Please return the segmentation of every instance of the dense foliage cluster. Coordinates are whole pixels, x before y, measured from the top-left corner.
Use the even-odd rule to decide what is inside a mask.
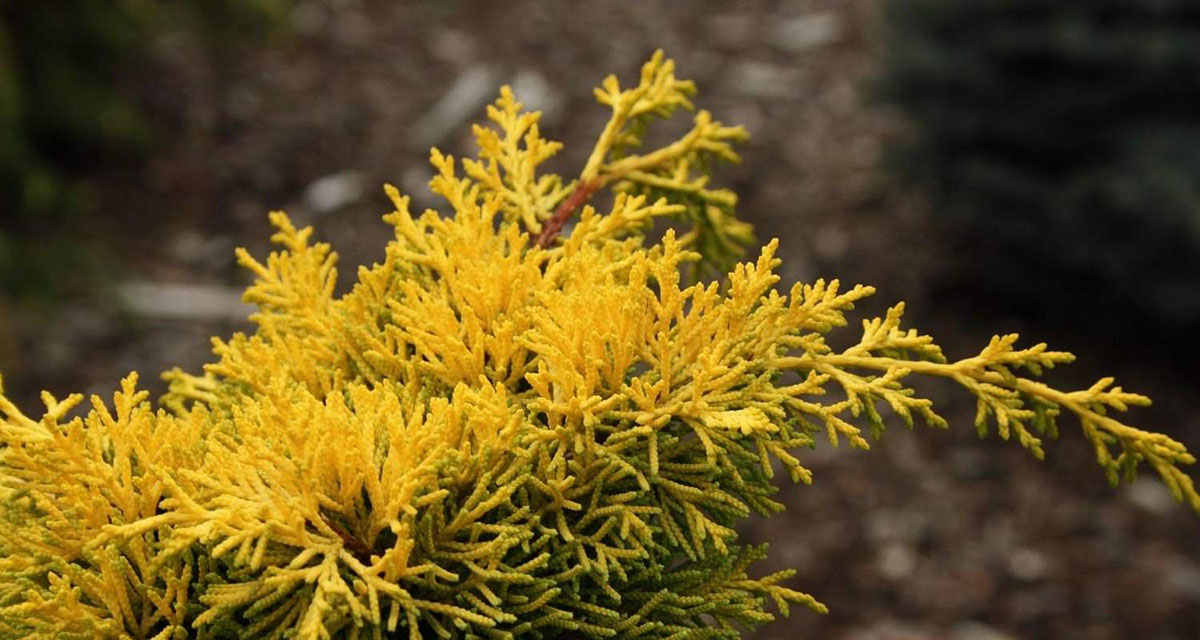
[[[915,125],[916,136],[898,168],[927,187],[937,213],[966,231],[974,248],[960,266],[971,286],[989,285],[1007,295],[1020,295],[1066,317],[1085,295],[1089,306],[1106,310],[1106,330],[1123,317],[1139,330],[1146,325],[1188,331],[1200,320],[1200,124],[1195,115],[1200,99],[1200,9],[1190,0],[948,0],[893,0],[888,3],[889,42],[882,93],[904,109]]]
[[[792,572],[752,577],[767,549],[740,541],[738,521],[779,511],[773,476],[812,481],[797,452],[823,439],[863,449],[884,430],[880,410],[945,427],[930,403],[905,384],[910,375],[949,378],[979,398],[978,428],[1015,439],[1039,456],[1060,412],[1075,416],[1113,482],[1147,463],[1179,498],[1200,509],[1200,496],[1179,466],[1195,461],[1177,441],[1125,425],[1110,414],[1147,401],[1103,380],[1088,389],[1064,393],[1032,378],[1071,357],[1040,345],[1018,349],[1015,336],[997,337],[976,356],[949,363],[930,337],[900,326],[902,306],[864,323],[858,343],[834,350],[824,338],[872,288],[819,281],[778,291],[776,242],[717,282],[684,279],[702,251],[734,252],[749,231],[733,217],[734,195],[708,186],[707,162],[738,159],[729,145],[745,135],[699,111],[689,132],[662,148],[644,149],[641,133],[654,119],[691,106],[692,84],[675,78],[673,64],[657,54],[630,89],[609,77],[596,93],[613,114],[577,181],[537,171],[558,150],[507,89],[488,111],[491,124],[474,128],[480,155],[460,161],[433,150],[434,188],[451,210],[413,215],[407,198],[387,188],[396,209],[384,217],[394,230],[383,262],[361,270],[351,292],[335,297],[335,254],[280,212],[272,215],[281,249],[262,262],[241,251],[238,259],[258,277],[245,296],[258,307],[255,333],[214,341],[216,360],[200,375],[171,372],[171,389],[156,411],[130,375],[109,405],[94,397],[87,415],[71,417],[82,396],[45,397],[45,415],[33,420],[0,397],[0,638],[731,638],[797,603],[823,612],[815,598],[783,585]],[[672,218],[686,231],[646,239],[655,218]],[[586,201],[606,186],[616,194],[603,215]]]

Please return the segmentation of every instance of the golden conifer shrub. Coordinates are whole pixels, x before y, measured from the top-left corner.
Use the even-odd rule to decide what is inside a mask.
[[[1064,411],[1077,419],[1111,482],[1132,477],[1141,462],[1153,467],[1177,498],[1200,510],[1200,495],[1179,467],[1195,461],[1179,442],[1122,423],[1112,414],[1149,401],[1102,380],[1086,390],[1061,391],[1037,381],[1043,370],[1070,360],[1070,354],[1016,345],[1016,336],[995,337],[977,356],[950,362],[929,337],[901,326],[902,305],[864,323],[858,344],[839,351],[824,340],[872,288],[819,281],[779,292],[774,241],[719,281],[691,280],[702,257],[719,266],[749,240],[749,228],[734,217],[735,195],[709,186],[708,162],[738,159],[730,145],[746,135],[697,111],[691,131],[664,147],[646,150],[641,134],[653,120],[689,108],[693,88],[660,53],[644,65],[638,84],[625,90],[610,76],[595,94],[613,113],[577,181],[537,171],[561,146],[540,136],[537,113],[525,113],[506,87],[488,113],[493,126],[475,128],[479,157],[460,162],[434,149],[432,189],[450,205],[447,212],[410,213],[408,199],[387,187],[396,210],[384,217],[394,230],[383,263],[360,269],[352,292],[334,296],[336,254],[277,212],[271,216],[281,250],[261,262],[241,251],[238,259],[258,277],[244,298],[257,306],[255,333],[215,341],[215,361],[199,376],[170,372],[171,389],[155,410],[130,375],[108,404],[94,396],[85,415],[70,417],[82,396],[45,397],[45,414],[35,420],[0,398],[0,638],[672,638],[734,638],[796,604],[825,611],[813,597],[783,585],[791,571],[756,578],[751,566],[767,549],[742,543],[734,526],[754,512],[766,516],[781,510],[772,478],[780,468],[796,483],[812,481],[796,454],[821,438],[863,449],[884,430],[881,406],[909,424],[947,425],[906,383],[912,375],[948,378],[978,398],[978,430],[1016,439],[1038,457]],[[670,218],[687,230],[650,243],[646,237],[655,218]],[[605,214],[586,204],[602,188],[616,193]]]

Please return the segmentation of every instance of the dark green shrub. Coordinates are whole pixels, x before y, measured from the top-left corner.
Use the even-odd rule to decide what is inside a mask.
[[[964,280],[1033,296],[1049,311],[1067,310],[1083,296],[1132,322],[1154,321],[1159,327],[1181,329],[1200,319],[1200,5],[1184,0],[903,0],[886,1],[890,43],[881,94],[904,109],[916,127],[912,144],[901,152],[900,172],[927,187],[935,214],[960,226],[970,247],[961,266]]]
[[[276,22],[287,4],[282,0],[218,0],[200,3],[168,3],[109,0],[61,0],[47,1],[1,0],[0,5],[0,263],[0,290],[13,297],[53,297],[64,273],[79,273],[85,249],[76,236],[64,231],[86,227],[88,200],[81,179],[108,164],[138,159],[154,138],[135,101],[116,88],[121,75],[144,60],[152,37],[165,29],[189,29],[208,39],[259,32]]]

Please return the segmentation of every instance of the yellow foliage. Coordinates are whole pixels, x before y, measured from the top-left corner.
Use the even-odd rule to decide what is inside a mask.
[[[410,213],[408,199],[387,187],[396,209],[384,218],[395,229],[383,262],[360,270],[352,292],[335,296],[335,253],[277,212],[271,216],[280,250],[261,262],[240,251],[237,259],[257,276],[244,298],[258,306],[255,334],[214,341],[216,359],[200,376],[170,372],[171,389],[155,412],[131,374],[108,406],[95,397],[85,416],[70,413],[83,397],[45,398],[45,416],[34,421],[0,398],[0,638],[276,638],[489,637],[687,638],[738,637],[740,629],[769,621],[768,599],[786,614],[789,602],[825,611],[812,597],[779,584],[791,571],[752,580],[746,570],[766,549],[741,545],[733,525],[750,514],[778,512],[771,479],[778,465],[796,481],[812,481],[796,454],[819,435],[863,449],[883,431],[881,403],[905,421],[947,425],[905,382],[913,375],[949,378],[979,399],[978,429],[1014,438],[1040,458],[1060,413],[1074,414],[1114,483],[1147,462],[1176,496],[1200,510],[1200,496],[1179,466],[1195,462],[1179,442],[1120,423],[1112,414],[1149,401],[1103,380],[1082,391],[1062,392],[1033,379],[1071,356],[1039,346],[1016,348],[1016,336],[997,337],[975,357],[949,363],[931,338],[900,326],[903,306],[864,322],[861,341],[839,352],[824,340],[873,289],[820,281],[779,292],[775,241],[719,282],[689,281],[683,273],[715,245],[732,251],[748,229],[732,217],[733,196],[690,174],[708,158],[737,159],[729,145],[745,135],[699,112],[693,130],[660,149],[638,154],[647,118],[690,107],[691,82],[675,80],[672,63],[656,53],[630,90],[609,77],[596,94],[614,113],[577,182],[536,171],[560,146],[540,138],[536,113],[524,113],[507,87],[487,114],[497,128],[475,128],[480,158],[461,162],[433,150],[433,189],[449,203],[452,215]],[[556,230],[599,184],[618,192],[608,214],[585,205],[569,235]],[[673,230],[646,246],[648,222],[664,215],[696,224],[679,238]]]

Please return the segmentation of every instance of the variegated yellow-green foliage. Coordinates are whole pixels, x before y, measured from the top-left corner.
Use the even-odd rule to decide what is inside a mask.
[[[645,65],[639,84],[624,90],[610,77],[596,93],[613,114],[578,182],[537,172],[560,145],[541,138],[535,113],[523,113],[507,88],[488,113],[494,126],[476,128],[480,157],[459,163],[435,150],[433,189],[450,204],[447,213],[410,214],[408,200],[389,187],[395,210],[384,218],[395,229],[383,263],[361,269],[354,290],[335,298],[335,254],[279,213],[272,215],[281,249],[262,262],[238,253],[257,278],[245,298],[258,306],[255,333],[215,342],[216,359],[200,377],[173,371],[171,390],[156,411],[130,375],[108,405],[94,397],[87,415],[71,414],[82,397],[45,398],[46,413],[36,421],[0,399],[0,638],[732,638],[798,603],[823,612],[814,598],[783,585],[791,572],[752,578],[765,547],[744,545],[733,526],[750,515],[778,512],[772,478],[780,469],[794,481],[812,480],[795,453],[822,438],[868,448],[860,424],[879,436],[882,405],[905,421],[946,425],[905,383],[910,376],[948,377],[979,398],[978,429],[1014,438],[1039,456],[1060,412],[1075,416],[1113,483],[1147,462],[1178,497],[1200,509],[1200,497],[1179,467],[1194,459],[1172,439],[1127,426],[1110,414],[1148,401],[1102,381],[1087,390],[1062,392],[1033,379],[1071,356],[998,336],[975,357],[949,363],[929,337],[900,327],[902,307],[864,324],[861,341],[846,350],[831,349],[824,339],[872,289],[819,282],[777,291],[775,242],[720,281],[688,283],[683,274],[702,257],[728,258],[749,235],[733,215],[734,195],[707,185],[706,161],[736,158],[729,144],[745,135],[698,112],[693,130],[664,148],[643,150],[640,134],[652,118],[686,107],[692,88],[659,53]],[[605,214],[585,205],[572,229],[556,230],[576,206],[605,185],[617,193]],[[648,243],[644,235],[656,217],[673,217],[691,230]]]

